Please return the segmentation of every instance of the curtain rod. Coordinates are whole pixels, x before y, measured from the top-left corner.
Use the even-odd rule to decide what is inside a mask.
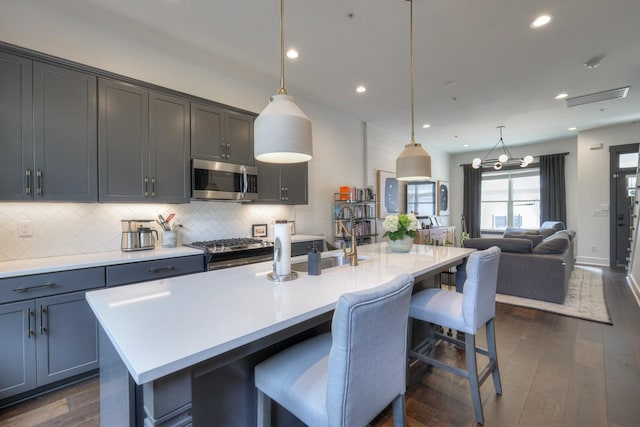
[[[563,155],[565,156],[571,154],[570,152],[565,152],[561,153],[547,154],[537,155],[533,157],[538,157],[548,155]],[[458,166],[464,166],[471,165],[471,163],[467,163],[465,164],[461,164]]]

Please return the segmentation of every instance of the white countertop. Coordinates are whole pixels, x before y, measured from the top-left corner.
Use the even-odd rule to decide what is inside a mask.
[[[297,234],[293,234],[295,235],[291,235],[291,241],[292,243],[308,241],[320,240],[324,240],[326,236],[320,235],[315,235]],[[273,242],[274,240],[273,236],[269,236],[265,238],[266,241]]]
[[[0,278],[4,278],[59,271],[103,266],[176,257],[202,254],[203,250],[181,246],[174,248],[157,248],[150,250],[126,252],[118,251],[93,253],[54,257],[50,257],[0,262]]]
[[[271,262],[262,263],[89,292],[87,299],[98,319],[136,383],[143,384],[188,367],[332,310],[339,296],[344,293],[374,287],[384,283],[401,273],[409,273],[415,276],[439,270],[451,262],[464,258],[474,250],[464,248],[415,245],[409,254],[392,254],[386,242],[358,247],[359,256],[366,257],[356,268],[348,265],[323,270],[321,275],[313,277],[301,272],[297,280],[280,283],[271,282],[265,277],[271,270]],[[342,251],[324,252],[323,257],[334,255]],[[294,258],[293,262],[307,260],[305,256]]]

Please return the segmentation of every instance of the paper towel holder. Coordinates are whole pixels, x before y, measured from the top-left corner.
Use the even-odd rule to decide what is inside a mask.
[[[276,264],[280,261],[281,257],[282,244],[280,238],[276,236],[274,243],[274,252],[273,271],[267,274],[268,280],[277,282],[281,282],[294,280],[298,278],[298,273],[292,270],[289,274],[283,275],[278,275]]]

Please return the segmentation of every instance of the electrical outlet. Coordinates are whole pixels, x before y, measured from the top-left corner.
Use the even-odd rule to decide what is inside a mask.
[[[21,237],[29,237],[33,235],[33,226],[32,221],[28,220],[20,220],[22,221],[18,221],[18,236]]]

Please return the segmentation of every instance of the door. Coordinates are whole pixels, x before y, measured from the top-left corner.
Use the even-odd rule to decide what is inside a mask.
[[[281,181],[285,194],[285,202],[288,204],[308,204],[308,183],[308,165],[307,161],[302,163],[290,164],[282,165],[281,172]]]
[[[19,302],[0,305],[0,400],[29,390],[36,387],[36,366],[35,355],[36,349],[34,304],[33,300]]]
[[[0,52],[0,141],[2,141],[2,154],[0,158],[0,200],[28,200],[32,198],[33,158],[32,117],[32,61],[19,57]]]
[[[611,172],[610,195],[610,266],[627,266],[630,253],[630,244],[633,204],[636,186],[636,177],[638,162],[638,144],[629,144],[610,147],[610,168]]]
[[[99,79],[99,195],[100,201],[119,201],[128,202],[147,201],[146,197],[151,193],[151,186],[149,170],[148,105],[148,91],[143,88],[125,83],[106,79]]]
[[[223,132],[224,110],[215,106],[196,103],[191,103],[191,157],[201,159],[215,161],[226,161],[226,145],[223,139]]]
[[[98,201],[97,166],[97,89],[95,76],[41,63],[33,62],[33,93],[35,164],[35,200]]]
[[[281,166],[280,164],[268,163],[256,161],[256,165],[258,169],[258,203],[268,203],[281,204],[280,170]]]
[[[85,291],[42,298],[35,299],[36,319],[35,331],[36,337],[37,371],[37,381],[39,386],[76,375],[90,370],[98,368],[98,331],[97,321],[85,298]]]
[[[150,174],[151,178],[152,198],[159,202],[176,203],[189,203],[190,197],[190,131],[189,127],[190,107],[188,100],[151,91],[149,99]]]
[[[255,163],[253,148],[253,126],[254,118],[248,115],[237,113],[228,112],[226,116],[226,127],[227,161],[238,164],[253,166]]]

